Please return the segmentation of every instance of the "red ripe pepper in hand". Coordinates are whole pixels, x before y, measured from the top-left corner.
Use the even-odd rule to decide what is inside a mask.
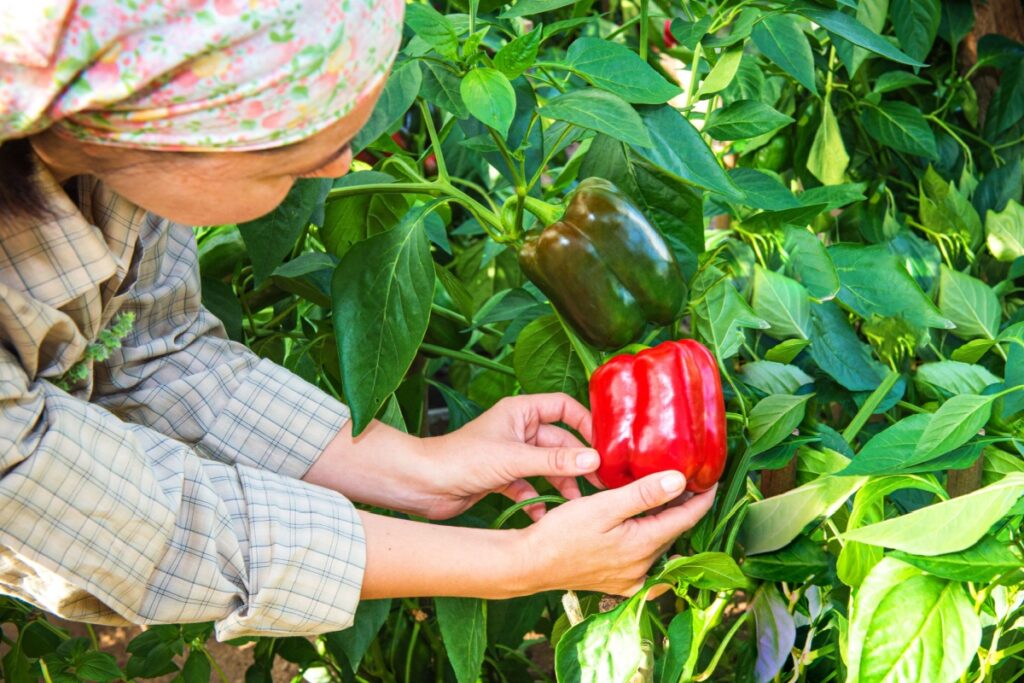
[[[644,476],[664,470],[679,470],[686,478],[688,491],[700,492],[711,488],[722,474],[727,455],[725,409],[718,368],[715,360],[707,348],[694,340],[666,341],[636,354],[615,356],[596,370],[590,380],[590,398],[594,429],[594,446],[603,460],[596,474],[607,487],[619,487]]]

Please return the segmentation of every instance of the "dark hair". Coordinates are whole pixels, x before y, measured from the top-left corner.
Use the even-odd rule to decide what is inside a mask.
[[[23,138],[0,142],[0,218],[13,218],[19,216],[38,216],[46,213],[45,203],[40,189],[34,179],[35,172],[32,149],[29,140]]]

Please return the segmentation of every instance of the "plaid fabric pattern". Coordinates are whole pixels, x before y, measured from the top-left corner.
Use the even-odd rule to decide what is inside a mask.
[[[366,552],[362,529],[353,505],[340,495],[299,480],[349,417],[345,407],[299,378],[226,338],[221,323],[201,306],[196,249],[191,229],[150,216],[96,182],[82,182],[79,210],[47,174],[40,172],[52,217],[6,227],[0,251],[0,590],[69,619],[102,623],[165,623],[215,621],[220,640],[253,634],[304,635],[350,627],[359,597]],[[93,368],[88,380],[66,393],[45,380],[63,374],[119,312],[134,311],[137,321],[121,349]]]

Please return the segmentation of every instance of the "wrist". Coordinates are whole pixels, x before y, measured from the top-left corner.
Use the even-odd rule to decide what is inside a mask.
[[[307,482],[337,491],[352,501],[417,514],[417,490],[423,481],[425,456],[421,439],[376,421],[372,422],[356,439],[351,436],[351,420],[341,429],[302,479]]]

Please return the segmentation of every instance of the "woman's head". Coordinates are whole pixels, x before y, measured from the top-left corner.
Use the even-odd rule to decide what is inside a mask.
[[[306,175],[339,175],[347,169],[343,148],[368,118],[382,87],[400,39],[403,0],[97,0],[45,0],[0,8],[0,141],[28,137],[40,158],[60,176],[93,173],[145,208],[177,220],[205,223],[241,220],[265,213],[283,197],[294,178]]]

